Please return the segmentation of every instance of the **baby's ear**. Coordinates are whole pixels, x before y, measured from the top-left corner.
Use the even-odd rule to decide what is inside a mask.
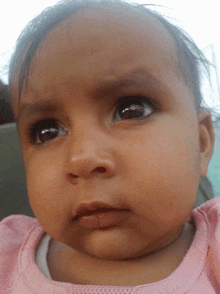
[[[206,110],[200,110],[198,114],[199,129],[200,143],[200,148],[201,168],[201,177],[205,176],[207,172],[209,163],[213,154],[215,139],[214,129],[213,126],[211,114]]]

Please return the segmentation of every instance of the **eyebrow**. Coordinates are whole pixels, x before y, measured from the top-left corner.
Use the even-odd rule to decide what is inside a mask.
[[[19,111],[17,119],[17,123],[18,125],[22,117],[28,117],[34,114],[35,113],[42,114],[51,113],[51,114],[57,111],[58,110],[58,106],[51,103],[52,102],[46,101],[40,101],[33,104],[25,103],[24,103],[19,107]]]
[[[125,87],[129,85],[136,84],[138,83],[139,85],[143,84],[143,86],[148,86],[156,88],[164,89],[165,85],[157,78],[144,68],[138,68],[129,73],[125,74],[125,75],[106,80],[98,83],[95,88],[96,88],[95,92],[100,94],[112,91],[116,91],[117,89]],[[31,104],[29,103],[22,103],[19,108],[19,111],[17,119],[17,124],[19,124],[22,117],[28,117],[34,114],[44,114],[53,113],[57,111],[60,107],[50,101],[39,101]]]
[[[110,79],[102,82],[96,87],[98,92],[107,92],[111,91],[115,89],[122,88],[128,85],[137,83],[142,84],[146,87],[146,84],[157,88],[164,88],[165,86],[161,81],[148,71],[144,68],[138,68],[129,73],[118,77],[111,80]]]

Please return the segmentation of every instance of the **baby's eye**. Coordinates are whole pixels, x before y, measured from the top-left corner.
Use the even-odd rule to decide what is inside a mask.
[[[57,137],[58,136],[65,134],[67,132],[53,119],[46,119],[32,125],[31,130],[31,137],[35,145],[36,144],[42,144]]]
[[[154,107],[152,102],[148,98],[141,96],[131,96],[127,97],[123,97],[119,99],[118,105],[116,109],[115,116],[115,120],[121,120],[140,119],[145,118],[153,112],[154,112]]]

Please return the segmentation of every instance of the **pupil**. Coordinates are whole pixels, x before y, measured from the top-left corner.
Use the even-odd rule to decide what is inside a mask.
[[[42,141],[44,141],[55,138],[57,135],[57,129],[53,128],[49,128],[51,129],[46,129],[41,132],[39,138]]]
[[[127,119],[129,119],[141,117],[144,115],[144,110],[143,106],[139,105],[133,105],[129,107],[127,107],[123,110],[122,111],[122,118]]]

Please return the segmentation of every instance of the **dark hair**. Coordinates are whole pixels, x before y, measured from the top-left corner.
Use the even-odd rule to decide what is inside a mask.
[[[21,60],[21,55],[24,54],[20,68],[19,77],[19,83],[18,87],[19,91],[19,101],[21,96],[23,84],[28,82],[28,75],[31,62],[38,48],[40,42],[45,35],[47,33],[55,26],[61,22],[65,21],[70,15],[79,11],[82,11],[89,7],[99,7],[106,4],[136,11],[147,16],[151,15],[155,18],[167,29],[174,41],[176,47],[179,64],[178,66],[181,71],[186,84],[186,85],[192,89],[195,98],[195,102],[197,110],[204,108],[206,104],[202,97],[201,88],[201,72],[203,67],[210,78],[210,73],[209,69],[212,64],[207,60],[202,51],[198,48],[194,42],[186,33],[176,26],[171,23],[158,13],[147,8],[148,5],[133,4],[125,2],[122,0],[62,0],[53,6],[47,8],[30,22],[28,24],[22,32],[17,41],[15,51],[11,59],[9,69],[9,85],[11,90],[11,80]]]

